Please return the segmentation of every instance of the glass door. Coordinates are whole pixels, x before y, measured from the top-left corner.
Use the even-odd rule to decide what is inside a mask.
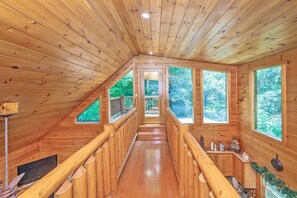
[[[161,82],[162,76],[162,74],[160,69],[143,69],[142,72],[142,103],[142,113],[143,111],[142,122],[145,123],[160,123],[161,121],[161,114],[162,110],[161,99],[161,94],[162,85],[161,87],[162,81]]]

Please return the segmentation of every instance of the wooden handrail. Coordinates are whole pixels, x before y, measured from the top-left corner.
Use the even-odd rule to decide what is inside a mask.
[[[180,121],[175,115],[169,107],[166,108],[168,114],[173,121],[176,126],[180,131],[182,130],[187,131],[185,130],[189,131],[189,124],[181,123]]]
[[[131,109],[128,113],[124,115],[113,123],[112,124],[114,125],[115,129],[116,130],[124,124],[128,119],[128,118],[136,112],[136,107],[135,107]]]
[[[185,141],[194,158],[205,177],[211,189],[215,196],[215,197],[226,198],[231,198],[229,197],[235,198],[240,197],[233,187],[230,184],[213,162],[208,156],[205,152],[200,146],[195,139],[189,132],[185,133],[184,134]]]
[[[85,162],[91,155],[109,139],[110,133],[105,131],[100,134],[88,144],[86,145],[68,158],[56,168],[46,175],[35,184],[22,194],[18,198],[41,198],[48,197],[64,183],[67,178]]]

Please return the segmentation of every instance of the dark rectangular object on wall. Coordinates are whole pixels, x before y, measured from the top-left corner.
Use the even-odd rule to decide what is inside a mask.
[[[21,185],[19,186],[33,182],[41,178],[52,170],[56,167],[57,167],[57,155],[53,155],[53,156],[48,157],[32,162],[22,165],[21,165],[17,167],[17,171],[18,175],[24,173],[25,173],[24,177],[21,180],[18,185]]]

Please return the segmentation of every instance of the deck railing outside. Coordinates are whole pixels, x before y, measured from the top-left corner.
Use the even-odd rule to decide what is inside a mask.
[[[75,153],[49,173],[18,197],[21,198],[42,198],[49,197],[53,192],[56,198],[60,198],[65,197],[70,198],[75,197],[102,198],[108,196],[117,189],[117,182],[122,171],[136,137],[136,134],[139,123],[136,109],[135,108],[114,123],[105,125],[104,131],[93,140]]]
[[[240,196],[227,180],[200,146],[195,139],[189,132],[190,130],[189,125],[183,124],[177,119],[172,111],[167,107],[166,116],[166,128],[168,141],[179,183],[179,191],[180,197],[188,197],[203,198],[207,197],[226,198],[239,198]]]
[[[148,117],[159,117],[159,96],[147,96],[143,97],[145,98],[145,116]]]

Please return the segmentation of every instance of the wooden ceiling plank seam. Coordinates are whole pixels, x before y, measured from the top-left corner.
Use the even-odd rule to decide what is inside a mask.
[[[119,31],[123,34],[124,38],[126,41],[132,52],[134,56],[136,56],[138,55],[138,51],[133,42],[131,36],[130,38],[130,34],[127,29],[122,19],[118,13],[114,4],[113,1],[109,0],[103,0],[105,8],[106,8],[116,24],[119,29]]]
[[[38,4],[46,9],[58,18],[64,23],[79,34],[80,35],[91,42],[94,46],[98,48],[98,52],[103,59],[106,60],[111,58],[116,62],[120,62],[122,61],[121,57],[120,60],[116,55],[113,49],[109,46],[108,47],[108,43],[105,38],[104,35],[101,34],[99,30],[97,31],[96,27],[92,26],[90,26],[86,27],[87,24],[82,23],[72,10],[61,1],[57,1],[54,5],[51,0],[49,3],[48,0],[43,0],[36,3],[38,3]],[[64,12],[59,12],[59,8],[64,10],[62,11]],[[74,19],[70,21],[69,17],[70,18]],[[96,31],[96,36],[95,34]]]
[[[70,53],[60,48],[56,48],[55,46],[50,45],[47,43],[27,34],[16,29],[11,28],[11,26],[4,24],[0,21],[0,39],[13,43],[20,46],[25,47],[32,50],[37,51],[44,54],[52,55],[52,56],[60,59],[65,60],[71,63],[80,63],[79,61],[73,60],[73,55]],[[104,68],[100,67],[100,71],[95,69],[103,63],[98,62],[99,65],[94,66],[94,71],[98,72],[99,71],[109,75],[109,70]]]
[[[174,42],[177,36],[179,30],[181,26],[183,21],[186,14],[186,12],[190,4],[190,0],[176,0],[174,11],[172,19],[173,23],[170,25],[169,34],[166,44],[164,55],[164,57],[168,57],[171,50]]]
[[[176,0],[163,0],[162,7],[161,22],[159,42],[159,51],[158,56],[164,56],[165,48],[166,43],[169,35],[169,29],[172,23],[172,19]]]
[[[196,45],[198,38],[199,40],[199,34],[201,31],[205,31],[204,28],[204,24],[207,28],[212,27],[216,24],[214,23],[209,23],[208,25],[208,20],[210,20],[212,16],[217,15],[217,11],[219,11],[221,7],[221,5],[226,6],[224,5],[229,5],[229,3],[225,3],[226,0],[220,0],[216,1],[211,1],[205,2],[204,0],[204,3],[199,11],[196,15],[189,29],[179,47],[177,51],[176,52],[176,56],[180,56],[188,47],[189,49],[191,44],[193,46],[192,42],[196,42],[194,45]],[[230,2],[229,0],[226,1]]]
[[[231,62],[233,62],[238,59],[236,55],[240,55],[242,60],[241,63],[243,64],[247,62],[248,61],[252,61],[257,60],[259,55],[263,57],[264,57],[280,53],[281,52],[285,42],[281,42],[280,40],[267,40],[267,42],[261,43],[261,48],[257,49],[256,48],[250,49],[244,52],[239,53],[239,52],[234,53],[233,57],[226,57],[226,61]],[[296,48],[297,44],[294,42],[296,41],[297,33],[289,35],[288,35],[282,38],[289,44],[286,44],[286,51]],[[291,29],[287,32],[291,33],[292,31],[296,32],[297,28],[293,29],[295,30]],[[281,36],[285,33],[282,31],[283,32],[279,32]],[[265,52],[263,54],[263,47]],[[279,36],[277,35],[272,35],[275,36]],[[256,52],[260,51],[259,52],[259,53]],[[254,57],[257,56],[257,58]]]
[[[25,29],[26,31],[25,35],[26,34],[30,34],[29,35],[33,34],[32,37],[33,37],[39,36],[39,38],[42,34],[45,40],[48,40],[48,38],[45,38],[48,32],[40,25],[39,27],[38,25],[38,29],[36,29],[38,23],[34,23],[26,25],[23,28],[19,23],[18,25],[15,23],[11,21],[11,24],[5,24],[9,26],[11,26],[10,27],[20,31],[21,32],[23,31],[18,29]],[[80,60],[79,59],[79,63],[84,63],[87,65],[93,65],[95,66],[96,64],[82,58],[83,57],[77,56]],[[8,22],[7,18],[14,18],[10,15],[6,13],[6,14],[2,13],[6,16],[7,14],[6,20],[6,22]],[[21,17],[15,18],[20,21],[24,21],[24,15],[21,16],[23,17]],[[57,35],[57,39],[59,38],[63,40],[63,41],[67,41],[64,38],[59,35]],[[12,10],[9,8],[13,13],[14,11],[14,17],[17,16],[17,11]],[[41,30],[45,31],[41,34],[36,35],[37,32],[39,32],[40,34],[40,29]],[[52,45],[53,41],[52,39],[51,42],[49,40],[47,43]],[[73,43],[69,43],[68,45],[72,47],[70,48],[73,48]],[[57,43],[57,46],[61,48],[59,43]],[[73,54],[74,51],[72,49],[70,53]],[[101,64],[105,64],[103,60],[101,63]],[[5,17],[1,17],[2,19],[3,21],[4,19]],[[3,6],[0,6],[0,10],[1,8]],[[53,34],[57,34],[55,33],[53,32]],[[49,35],[53,36],[52,34]],[[26,24],[25,21],[24,24]],[[32,19],[28,20],[29,21]],[[31,28],[28,27],[30,26]],[[9,28],[8,31],[10,30]],[[5,22],[1,22],[3,23]],[[70,49],[69,47],[68,49]],[[35,32],[36,31],[36,34]]]
[[[286,10],[281,13],[279,13],[280,15],[277,14],[277,12],[274,12],[275,16],[276,17],[272,19],[271,19],[266,22],[265,21],[262,23],[258,23],[257,30],[251,34],[249,33],[251,32],[245,32],[241,39],[238,39],[236,43],[233,44],[234,47],[231,49],[236,49],[236,45],[239,45],[242,41],[243,40],[249,40],[249,42],[257,41],[256,40],[260,37],[264,37],[261,35],[265,35],[264,38],[267,38],[272,37],[271,32],[273,32],[275,30],[279,32],[283,31],[287,31],[287,29],[286,28],[282,28],[278,29],[278,27],[283,27],[286,22],[286,21],[275,20],[275,18],[282,18],[280,19],[285,20],[283,19],[288,20],[293,19],[294,22],[296,16],[292,15],[289,15],[289,17],[285,17],[281,15],[283,15],[287,16],[288,14],[288,12],[296,13],[296,11],[294,10],[297,6],[297,2],[294,6],[290,5],[291,6],[287,6],[288,10]],[[223,53],[220,52],[219,54],[221,58],[227,57],[228,53],[227,52]],[[267,30],[268,31],[262,30],[264,31],[261,30],[266,28]],[[253,37],[252,39],[248,39],[248,37]],[[286,27],[295,27],[293,26],[289,26],[289,25]],[[218,56],[214,56],[214,59],[218,58],[216,57]],[[278,10],[278,7],[275,7],[276,10]],[[265,43],[265,41],[261,42],[264,43]],[[250,48],[248,45],[247,48]],[[266,41],[268,40],[270,39],[266,39]],[[262,32],[262,33],[259,32],[263,31]],[[273,22],[271,23],[268,22]],[[269,34],[267,35],[264,34]],[[255,37],[254,35],[255,33]]]
[[[138,2],[139,7],[139,11],[141,22],[143,33],[146,40],[146,49],[147,49],[146,53],[152,52],[153,49],[152,44],[152,38],[151,21],[151,17],[150,17],[147,19],[146,19],[142,17],[142,13],[148,13],[150,16],[151,11],[150,10],[150,1],[146,0],[139,0],[139,4]]]
[[[127,44],[126,41],[123,36],[121,30],[120,32],[118,28],[114,22],[108,11],[105,7],[103,1],[86,0],[82,0],[82,1],[89,9],[97,19],[101,19],[97,21],[102,25],[102,26],[107,34],[116,42],[120,43],[122,44],[118,45],[119,47],[117,50],[118,53],[121,53],[121,51],[126,52],[123,54],[127,55],[123,58],[125,58],[128,56],[132,53],[130,48]],[[89,8],[87,4],[91,6]]]
[[[132,21],[131,21],[129,16],[128,13],[125,8],[126,8],[123,0],[112,0],[113,5],[114,5],[117,12],[124,24],[125,28],[126,28],[133,43],[139,54],[141,51],[141,47],[137,39],[136,35],[136,31],[134,28]]]
[[[93,48],[92,51],[86,46],[92,46],[88,43],[86,39],[82,37],[70,28],[58,18],[57,18],[48,11],[35,2],[36,1],[31,0],[26,2],[26,4],[19,4],[14,1],[7,1],[10,3],[3,4],[10,8],[12,12],[14,12],[15,16],[9,16],[13,17],[17,17],[18,22],[23,21],[23,26],[22,28],[27,30],[27,32],[33,34],[39,30],[39,37],[44,37],[47,35],[51,35],[51,43],[58,41],[61,41],[56,44],[57,47],[68,49],[69,52],[87,60],[90,61],[94,58],[97,59],[99,58],[93,54],[99,54],[97,48]],[[24,5],[32,7],[37,6],[36,10],[31,13],[30,9],[25,9],[27,8],[22,6]],[[104,62],[110,59],[106,59],[100,58]],[[81,40],[80,44],[76,43]],[[43,9],[43,13],[39,8]],[[47,23],[49,19],[51,23]],[[43,21],[47,19],[47,22]],[[110,62],[113,64],[115,62]],[[16,16],[20,15],[21,17]],[[82,47],[82,43],[84,46]]]
[[[221,16],[213,25],[208,31],[203,33],[203,31],[197,32],[190,42],[184,49],[180,49],[181,56],[186,56],[184,55],[188,54],[196,48],[200,48],[201,44],[202,43],[208,40],[223,29],[230,21],[240,13],[240,8],[242,8],[246,6],[248,1],[233,1],[226,10]],[[201,39],[195,39],[195,37],[199,37]],[[209,22],[205,21],[203,25]]]
[[[216,34],[208,36],[207,35],[207,39],[203,39],[202,43],[198,44],[197,43],[196,49],[195,49],[190,52],[189,50],[188,54],[193,53],[191,54],[196,54],[199,52],[201,57],[202,56],[203,56],[203,49],[207,48],[205,47],[209,47],[211,46],[207,45],[210,40],[215,38],[217,35],[221,35],[229,29],[228,26],[229,25],[232,23],[235,23],[240,16],[247,11],[250,6],[247,5],[254,5],[254,2],[258,0],[252,0],[250,1],[242,1],[240,2],[245,2],[242,7],[239,6],[238,12],[234,14],[233,18],[218,31],[216,33],[214,32],[216,31],[212,32]],[[237,0],[236,2],[238,2]]]
[[[237,24],[229,33],[228,31],[228,35],[226,34],[225,38],[219,39],[221,40],[216,41],[214,47],[209,47],[211,48],[206,49],[205,53],[208,57],[220,50],[226,50],[228,47],[230,50],[230,45],[226,46],[226,43],[230,43],[232,40],[232,42],[231,46],[234,42],[234,39],[237,39],[244,34],[247,34],[251,28],[250,26],[253,24],[257,24],[257,22],[269,14],[272,7],[276,7],[280,6],[279,0],[275,0],[274,3],[270,3],[273,1],[266,2],[265,3],[265,0],[259,2],[259,3],[255,5],[254,9],[249,10],[250,12],[245,13],[244,17],[249,17],[248,19],[250,20],[246,21],[243,21],[246,23],[239,23],[240,21],[241,20],[237,20]],[[261,4],[261,3],[266,5],[264,10],[259,7],[259,5],[257,9],[257,5]]]
[[[162,4],[162,0],[150,0],[151,12],[151,25],[152,35],[153,49],[152,53],[156,55],[159,54],[159,42],[160,34],[161,20]]]
[[[129,18],[128,17],[129,22],[135,30],[135,36],[139,44],[140,50],[139,54],[140,53],[145,53],[146,51],[146,41],[145,36],[143,32],[142,25],[140,17],[141,15],[139,11],[138,2],[138,0],[124,0],[124,6],[120,12],[126,12]]]
[[[62,1],[84,24],[88,25],[88,28],[92,28],[92,26],[94,26],[99,29],[96,32],[96,34],[100,34],[100,37],[102,40],[107,42],[107,46],[111,48],[111,52],[112,50],[114,55],[115,56],[125,61],[125,57],[127,57],[127,55],[125,55],[124,51],[119,50],[117,49],[122,47],[118,46],[112,46],[115,44],[119,44],[108,34],[104,34],[102,33],[107,31],[106,30],[102,25],[96,16],[86,10],[89,7],[83,3],[83,0],[72,1],[70,0],[62,0]]]
[[[198,31],[200,27],[200,22],[201,24],[204,19],[200,15],[204,16],[208,16],[205,14],[201,14],[201,13],[207,12],[212,5],[218,0],[213,1],[201,0],[191,0],[187,10],[186,15],[185,15],[181,26],[176,37],[171,50],[169,56],[170,57],[178,58],[177,53],[182,44],[185,39],[189,38],[195,35],[191,33],[196,31],[193,30],[196,29]]]

